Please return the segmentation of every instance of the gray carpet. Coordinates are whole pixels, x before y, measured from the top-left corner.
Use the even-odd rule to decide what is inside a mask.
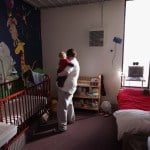
[[[32,137],[31,135],[29,139],[28,138],[28,143],[25,145],[24,150],[76,150],[84,150],[82,149],[91,150],[120,150],[120,146],[117,140],[117,130],[116,125],[115,118],[112,116],[107,117],[101,116],[95,113],[85,113],[84,112],[76,114],[76,121],[74,124],[68,125],[68,130],[65,132],[61,134],[55,134],[52,132],[53,128],[57,126],[57,122],[55,117],[51,119],[45,124],[39,124],[34,133]]]

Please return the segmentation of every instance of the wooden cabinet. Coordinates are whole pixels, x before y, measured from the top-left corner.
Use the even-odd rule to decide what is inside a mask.
[[[78,80],[78,84],[77,89],[74,95],[73,100],[74,105],[75,109],[79,109],[94,110],[99,112],[100,103],[101,95],[101,75],[100,75],[96,77],[94,77],[80,76]]]

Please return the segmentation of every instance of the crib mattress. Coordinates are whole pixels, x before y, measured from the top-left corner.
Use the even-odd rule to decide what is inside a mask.
[[[1,122],[0,123],[0,147],[1,147],[8,142],[11,138],[15,136],[17,132],[17,126],[8,124]]]

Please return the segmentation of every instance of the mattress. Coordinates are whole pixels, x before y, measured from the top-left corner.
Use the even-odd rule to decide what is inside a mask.
[[[17,132],[17,126],[8,124],[1,122],[0,123],[0,147],[1,147],[8,142],[11,138],[15,136]]]

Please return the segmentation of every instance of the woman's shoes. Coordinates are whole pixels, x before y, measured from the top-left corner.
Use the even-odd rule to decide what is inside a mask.
[[[65,132],[66,130],[55,129],[52,131],[56,134],[60,134]]]

